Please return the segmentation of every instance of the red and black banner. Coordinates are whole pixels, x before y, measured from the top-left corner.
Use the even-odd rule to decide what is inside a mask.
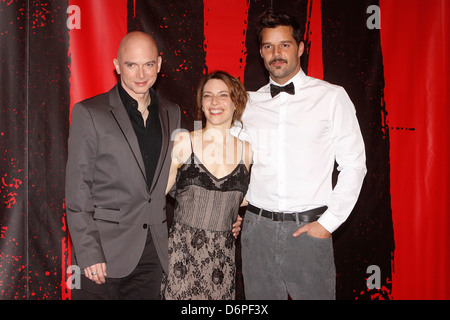
[[[337,298],[353,300],[388,299],[449,299],[450,294],[448,270],[450,266],[448,226],[450,216],[448,195],[449,177],[449,57],[450,3],[446,0],[294,0],[235,0],[229,1],[207,0],[178,1],[156,0],[0,0],[0,248],[0,299],[32,300],[71,299],[68,285],[71,245],[65,221],[64,181],[70,111],[74,103],[110,89],[117,81],[113,65],[120,39],[129,31],[140,30],[150,33],[156,40],[163,59],[163,66],[155,88],[182,108],[184,128],[193,129],[195,93],[200,77],[209,71],[222,69],[240,78],[248,90],[255,90],[269,81],[260,57],[255,26],[258,16],[269,7],[284,10],[296,16],[304,29],[306,49],[302,59],[303,70],[309,75],[343,86],[355,105],[366,147],[368,172],[359,199],[351,216],[333,235],[337,272]],[[237,299],[245,299],[239,272]]]

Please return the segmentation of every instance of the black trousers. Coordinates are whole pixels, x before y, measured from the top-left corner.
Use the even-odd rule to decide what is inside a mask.
[[[80,289],[73,289],[71,292],[72,296],[72,300],[157,300],[161,299],[160,295],[162,275],[163,271],[149,230],[147,237],[146,244],[141,258],[134,271],[124,278],[106,278],[105,284],[97,284],[85,277],[83,271],[81,276]]]

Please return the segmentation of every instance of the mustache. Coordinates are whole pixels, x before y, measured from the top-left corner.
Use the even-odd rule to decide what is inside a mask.
[[[275,62],[282,62],[287,63],[289,62],[285,59],[280,58],[276,58],[272,60],[268,63],[271,64]]]

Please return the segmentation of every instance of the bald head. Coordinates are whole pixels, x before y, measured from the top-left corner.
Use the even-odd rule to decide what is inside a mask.
[[[117,55],[117,59],[120,60],[121,56],[126,52],[140,46],[141,47],[145,47],[149,50],[158,52],[157,45],[153,38],[149,34],[139,31],[133,31],[124,36],[121,41],[119,47]]]
[[[116,59],[114,59],[114,64],[117,72],[120,76],[122,86],[134,99],[139,100],[146,97],[149,89],[155,82],[161,67],[162,60],[159,54],[156,43],[150,35],[139,31],[135,31],[130,33],[123,37],[120,43]]]

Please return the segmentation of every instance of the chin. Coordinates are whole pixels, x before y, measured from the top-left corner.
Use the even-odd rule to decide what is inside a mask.
[[[287,72],[284,69],[280,68],[276,68],[271,70],[273,71],[271,72],[274,77],[278,78],[282,78],[286,77]]]
[[[136,94],[144,94],[148,92],[150,88],[150,86],[147,86],[143,87],[134,87],[133,90]]]

